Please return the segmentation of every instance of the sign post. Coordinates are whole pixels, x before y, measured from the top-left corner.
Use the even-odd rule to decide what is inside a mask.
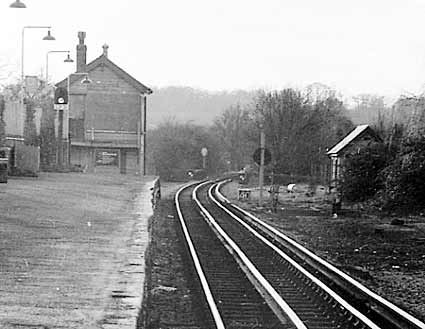
[[[64,126],[64,112],[68,106],[68,89],[59,87],[55,89],[54,102],[54,109],[58,111],[58,132],[57,157],[56,161],[59,169],[63,169],[64,163],[64,146],[63,142]]]
[[[204,146],[201,150],[201,154],[203,158],[202,165],[202,166],[205,171],[206,167],[206,158],[208,153],[208,149],[205,147]]]

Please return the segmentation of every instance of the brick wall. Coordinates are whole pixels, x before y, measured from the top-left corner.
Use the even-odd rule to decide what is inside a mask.
[[[84,129],[89,130],[93,128],[96,130],[105,130],[137,132],[137,124],[140,120],[141,102],[140,93],[133,87],[124,80],[120,78],[106,66],[101,66],[89,72],[92,82],[89,86],[82,87],[79,80],[73,83],[71,87],[71,103],[70,118],[84,118]],[[88,88],[86,96],[84,88]],[[108,135],[108,140],[112,137]]]
[[[40,148],[35,146],[25,145],[21,143],[14,143],[14,149],[15,147],[14,154],[14,167],[21,173],[31,173],[35,175],[39,172],[40,168]]]
[[[91,160],[90,155],[85,149],[81,148],[71,148],[71,164],[74,165],[79,165],[83,168],[88,168]]]

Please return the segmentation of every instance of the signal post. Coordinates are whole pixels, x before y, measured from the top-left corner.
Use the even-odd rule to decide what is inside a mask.
[[[64,112],[68,110],[68,92],[66,88],[59,87],[55,89],[54,104],[54,109],[58,112],[57,133],[57,151],[56,162],[58,169],[63,169],[65,161],[64,160],[64,142],[63,144],[64,136]]]

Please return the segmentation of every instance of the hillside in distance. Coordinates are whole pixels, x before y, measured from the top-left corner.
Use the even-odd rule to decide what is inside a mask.
[[[182,123],[190,122],[200,125],[211,125],[214,119],[230,106],[238,104],[245,105],[251,103],[256,93],[255,91],[247,91],[241,90],[213,92],[189,87],[171,86],[160,88],[153,88],[153,94],[148,97],[148,125],[153,127],[168,120],[172,120]]]
[[[211,91],[184,86],[166,86],[168,87],[153,88],[153,93],[148,97],[147,114],[147,122],[149,127],[153,128],[166,121],[172,121],[182,123],[186,123],[190,122],[194,124],[206,126],[212,125],[214,120],[225,110],[231,106],[238,104],[244,106],[253,104],[257,91],[253,90]],[[344,113],[355,124],[372,124],[376,123],[380,113],[388,116],[391,111],[391,106],[386,106],[383,101],[383,97],[375,95],[367,95],[362,95],[356,96],[357,103],[351,106],[346,103]]]

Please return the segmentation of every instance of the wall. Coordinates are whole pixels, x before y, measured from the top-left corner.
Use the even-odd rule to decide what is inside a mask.
[[[72,147],[71,150],[71,165],[79,165],[83,168],[88,167],[91,160],[90,154],[89,153],[87,149],[76,147]]]
[[[27,174],[33,175],[37,175],[40,170],[40,148],[35,146],[25,145],[22,140],[6,138],[6,145],[11,148],[9,163],[10,165],[9,171],[18,175]]]
[[[89,72],[92,83],[81,88],[79,79],[71,85],[71,103],[70,118],[84,118],[84,128],[86,132],[91,129],[102,130],[137,132],[137,125],[140,120],[141,102],[140,94],[135,88],[119,77],[106,66],[100,66]],[[115,136],[108,135],[108,141]],[[88,88],[86,96],[84,88]],[[121,135],[116,137],[122,138]]]
[[[90,169],[90,163],[92,160],[90,150],[92,150],[88,148],[78,147],[71,147],[71,165],[80,165],[84,169]],[[125,169],[124,173],[129,174],[134,174],[138,173],[137,154],[137,150],[129,150],[127,149],[118,156],[122,157],[125,153],[125,161],[123,162],[125,165]]]
[[[126,172],[130,174],[134,174],[138,173],[137,156],[137,152],[135,151],[127,151],[126,154],[127,157],[126,162]]]
[[[40,148],[38,147],[20,144],[15,144],[15,167],[21,171],[28,172],[35,174],[39,173],[40,163]]]

